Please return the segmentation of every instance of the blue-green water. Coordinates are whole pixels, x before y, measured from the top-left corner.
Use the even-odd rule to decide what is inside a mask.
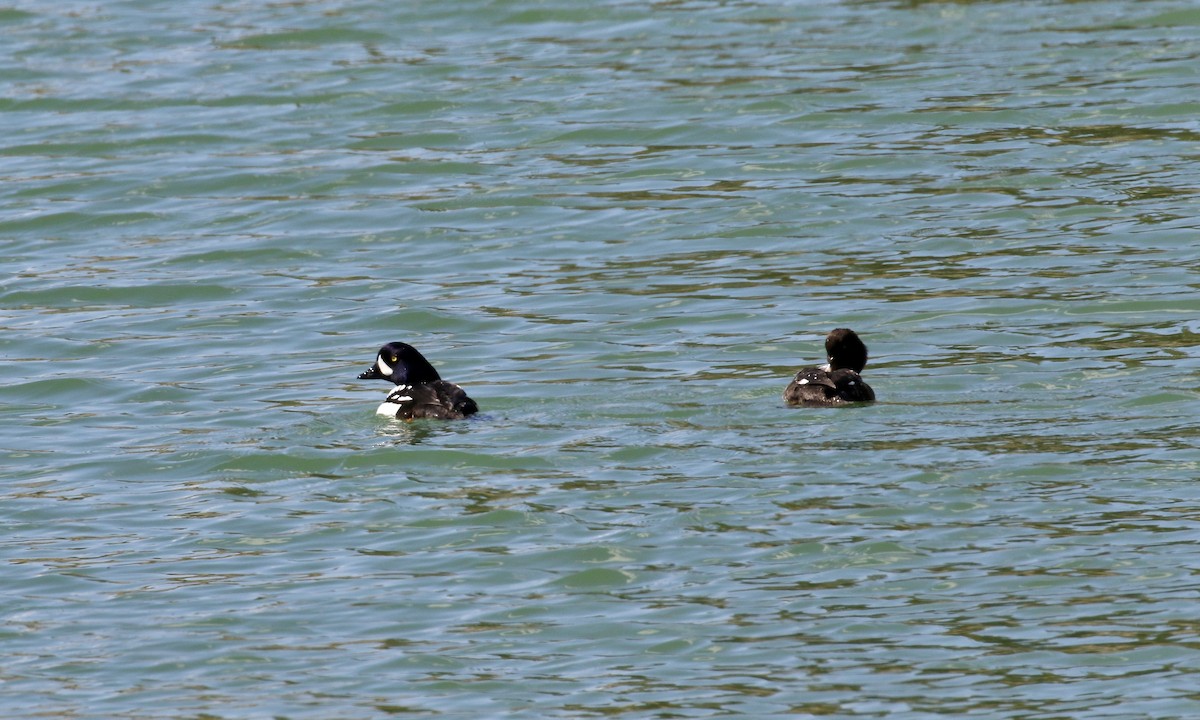
[[[1014,718],[1196,718],[1200,708],[1200,496],[1196,379],[1199,368],[1200,11],[1191,2],[441,2],[15,2],[0,7],[0,209],[6,271],[0,289],[3,439],[0,714],[13,718],[657,717]],[[411,341],[484,408],[473,422],[403,424],[373,415],[387,386],[353,379],[388,340]],[[825,332],[853,326],[872,348],[866,375],[882,402],[847,410],[787,410],[778,397],[795,367],[820,361]]]

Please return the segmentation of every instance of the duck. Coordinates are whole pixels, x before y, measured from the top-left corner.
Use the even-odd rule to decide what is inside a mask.
[[[829,333],[825,341],[825,345],[828,361],[826,365],[804,368],[798,371],[783,393],[783,399],[790,406],[836,406],[845,404],[875,402],[875,395],[873,389],[860,376],[868,357],[867,347],[853,330],[846,328],[836,328]]]
[[[428,418],[451,420],[463,419],[478,412],[478,406],[459,385],[442,380],[438,372],[416,348],[404,342],[388,342],[377,352],[375,361],[367,370],[358,375],[356,379],[383,379],[396,384],[377,410],[376,414],[404,420]]]

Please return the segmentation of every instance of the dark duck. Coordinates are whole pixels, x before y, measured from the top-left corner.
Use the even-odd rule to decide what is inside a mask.
[[[783,393],[783,398],[787,404],[797,406],[833,406],[851,403],[875,401],[875,395],[871,387],[863,381],[860,375],[867,361],[868,353],[865,345],[853,330],[838,327],[828,334],[825,345],[828,361],[826,365],[804,368],[798,371]]]
[[[378,351],[374,364],[357,379],[383,379],[396,384],[378,410],[378,414],[405,420],[428,418],[443,419],[462,419],[478,412],[477,405],[460,386],[443,380],[423,355],[412,346],[402,342],[390,342]]]

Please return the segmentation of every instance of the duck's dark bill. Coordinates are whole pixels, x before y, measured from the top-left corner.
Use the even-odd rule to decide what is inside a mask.
[[[380,372],[377,365],[372,365],[369,369],[357,376],[357,379],[384,379],[384,376]]]

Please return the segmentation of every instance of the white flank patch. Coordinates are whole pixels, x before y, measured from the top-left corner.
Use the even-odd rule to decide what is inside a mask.
[[[402,408],[401,402],[411,401],[413,397],[398,394],[412,389],[408,384],[403,386],[398,386],[388,395],[386,399],[377,409],[377,414],[395,418],[397,414]],[[386,367],[381,358],[378,362],[381,367]]]
[[[378,357],[376,365],[380,372],[385,376],[392,376],[393,370],[388,364],[384,362],[382,356]]]
[[[383,402],[377,409],[377,414],[389,417],[395,418],[402,406],[398,404],[389,402]]]
[[[809,383],[809,381],[807,378],[803,378],[799,380],[797,384],[800,385],[805,385]]]

